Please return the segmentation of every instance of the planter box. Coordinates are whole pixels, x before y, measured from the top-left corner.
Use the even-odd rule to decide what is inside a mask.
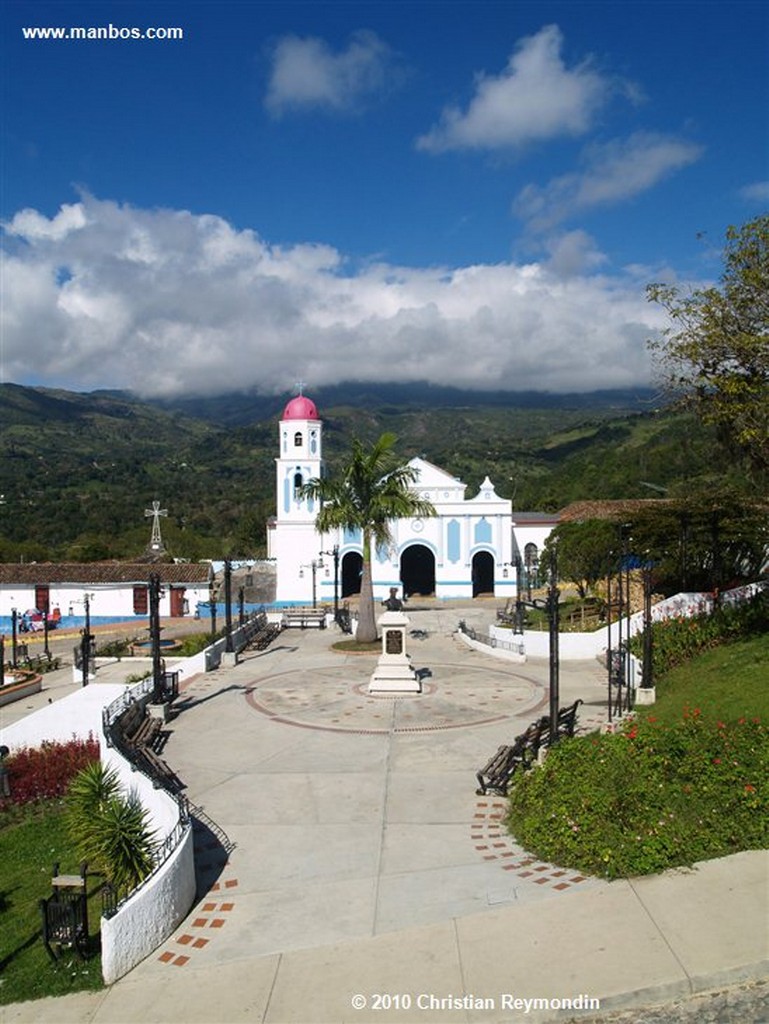
[[[39,692],[42,688],[42,676],[29,673],[25,679],[12,683],[0,687],[0,706],[6,705],[18,700],[23,699],[35,693]]]

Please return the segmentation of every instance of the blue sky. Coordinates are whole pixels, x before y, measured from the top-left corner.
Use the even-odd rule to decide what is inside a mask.
[[[645,284],[662,279],[695,285],[718,277],[724,230],[768,209],[769,11],[765,3],[519,3],[515,2],[245,3],[6,3],[2,9],[3,116],[0,210],[3,226],[2,380],[72,388],[127,387],[145,394],[212,393],[249,387],[282,392],[300,378],[315,386],[345,379],[423,380],[479,388],[582,390],[648,383],[651,372],[645,341],[665,324],[660,312],[645,301]],[[21,30],[32,27],[182,28],[183,39],[31,39]]]

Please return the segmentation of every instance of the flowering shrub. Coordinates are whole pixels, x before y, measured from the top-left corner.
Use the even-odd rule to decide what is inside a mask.
[[[75,738],[66,742],[45,741],[39,748],[23,748],[6,757],[5,766],[9,771],[10,798],[0,798],[0,811],[10,804],[23,805],[62,797],[66,791],[72,778],[89,763],[99,760],[99,744],[93,735],[84,740]]]
[[[749,849],[769,846],[769,746],[766,727],[758,720],[744,718],[734,723],[707,723],[697,708],[687,709],[682,720],[663,727],[653,716],[632,722],[622,732],[601,736],[596,734],[562,742],[551,751],[542,767],[517,778],[511,792],[508,824],[516,839],[528,850],[544,860],[587,873],[612,878],[645,874]]]
[[[705,650],[751,636],[762,634],[769,630],[769,588],[757,594],[750,602],[718,609],[711,613],[665,620],[652,625],[653,648],[652,665],[654,677],[658,678],[671,668],[688,661]],[[631,640],[631,649],[638,657],[642,656],[643,640],[640,634]]]

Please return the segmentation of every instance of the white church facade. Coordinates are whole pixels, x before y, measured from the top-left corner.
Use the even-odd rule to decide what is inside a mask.
[[[482,595],[508,598],[516,596],[516,558],[541,546],[553,523],[521,524],[520,536],[515,535],[511,501],[499,497],[487,476],[475,497],[466,498],[466,484],[420,457],[408,462],[418,473],[414,489],[435,507],[436,517],[398,519],[391,524],[392,542],[387,548],[375,551],[372,561],[372,579],[375,598],[384,600],[393,586],[406,598],[418,595],[442,598],[470,598]],[[279,424],[279,452],[276,462],[277,516],[268,524],[268,557],[276,563],[276,603],[331,603],[359,592],[362,566],[362,538],[359,533],[340,530],[321,535],[315,527],[319,504],[300,495],[302,485],[323,475],[323,424],[314,402],[303,394],[288,401]],[[530,531],[535,541],[526,540]]]

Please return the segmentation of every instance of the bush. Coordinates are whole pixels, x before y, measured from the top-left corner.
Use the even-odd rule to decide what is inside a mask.
[[[769,747],[766,728],[756,719],[741,719],[734,724],[704,722],[698,708],[671,726],[661,726],[653,716],[629,724],[621,733],[582,737],[565,741],[552,749],[542,767],[517,778],[511,792],[508,825],[522,846],[544,860],[610,879],[645,874],[749,849],[769,846]]]
[[[219,630],[213,639],[210,632],[192,634],[182,639],[178,650],[174,651],[174,656],[187,657],[191,657],[197,654],[225,635],[225,630]]]
[[[767,632],[769,628],[769,589],[764,589],[749,602],[733,606],[725,606],[712,612],[686,618],[676,618],[652,624],[652,669],[656,679],[671,668],[689,661],[697,655],[714,647]],[[631,640],[631,651],[638,656],[642,656],[643,638],[640,634]]]
[[[62,797],[66,792],[74,776],[89,764],[99,759],[99,742],[90,734],[87,740],[74,738],[66,742],[44,741],[39,748],[22,748],[7,757],[5,765],[9,773],[10,797],[0,799],[0,811],[10,804],[24,805]]]

